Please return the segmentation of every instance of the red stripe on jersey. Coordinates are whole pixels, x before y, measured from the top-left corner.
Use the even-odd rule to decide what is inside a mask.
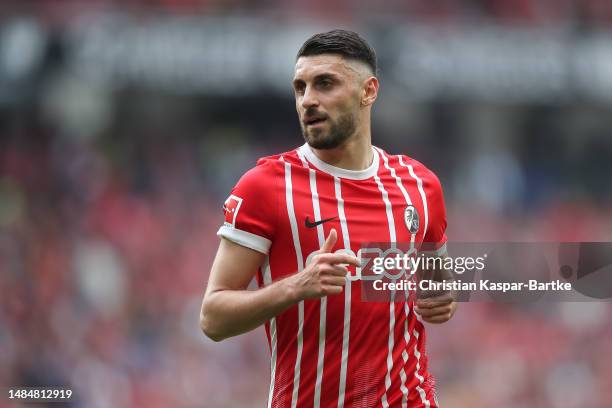
[[[436,175],[419,162],[408,157],[402,156],[401,161],[405,166],[413,170],[414,175],[420,183],[425,197],[427,211],[426,224],[426,228],[424,228],[424,232],[423,243],[434,244],[436,249],[446,242],[447,239],[445,233],[447,222],[443,194],[440,182]]]
[[[361,302],[361,281],[352,284],[352,317],[351,321],[346,386],[346,407],[369,406],[375,406],[380,398],[380,391],[384,384],[387,351],[388,315],[388,303],[369,303]],[[348,230],[353,244],[353,250],[357,253],[362,243],[371,242],[389,242],[389,237],[385,205],[374,179],[364,181],[342,180],[341,184],[344,199]],[[377,229],[363,228],[367,225],[378,225]],[[364,197],[371,198],[364,202]]]
[[[327,297],[326,329],[324,359],[321,388],[321,396],[320,407],[326,407],[337,406],[339,387],[343,332],[344,300],[344,293]],[[332,228],[336,229],[338,240],[332,251],[344,248],[345,244],[339,220],[338,204],[335,194],[334,177],[317,171],[317,187],[319,195],[319,202],[322,219],[335,218],[323,224],[324,232],[326,238]]]
[[[319,332],[320,300],[305,300],[304,305],[304,329],[302,335],[303,342],[302,355],[299,370],[299,383],[297,407],[312,406],[314,395],[314,386],[316,379],[317,359],[319,344]],[[310,181],[310,169],[303,167],[301,161],[292,166],[292,182],[293,204],[303,257],[305,266],[308,255],[318,249],[318,240],[316,228],[307,228],[305,222],[307,214],[312,220],[313,206]],[[289,160],[293,164],[293,156]]]
[[[274,396],[272,400],[272,407],[278,407],[278,408],[291,406],[291,400],[293,388],[294,370],[297,352],[296,334],[298,330],[298,308],[296,304],[276,318],[277,328],[277,359],[274,388]]]
[[[400,339],[404,348],[394,351],[394,361],[403,361],[401,354],[404,349],[408,351],[408,359],[403,367],[407,377],[408,398],[409,406],[423,403],[421,392],[425,393],[428,397],[424,398],[433,406],[435,405],[427,384],[417,378],[416,372],[421,378],[427,379],[427,357],[425,351],[425,332],[423,324],[416,319],[413,309],[412,301],[409,305],[408,326],[408,345],[404,338]],[[416,176],[420,178],[425,175],[417,173],[421,166],[414,166],[414,161],[408,160],[402,162],[408,166],[402,166],[398,156],[388,156],[389,167],[393,168],[396,174],[401,180],[401,184],[408,194],[413,206],[417,209],[421,220],[425,218],[427,202],[423,200],[418,184],[418,180],[413,177],[408,167],[411,166]],[[425,235],[425,225],[422,221],[416,236],[416,242],[422,241]],[[406,328],[403,324],[401,327],[397,327],[396,338],[404,337]],[[393,373],[392,378],[399,378],[399,366]],[[417,361],[415,350],[415,344],[421,356]],[[414,333],[415,329],[419,335],[418,341]],[[396,404],[400,404],[401,399],[397,399]],[[392,401],[388,401],[392,407]],[[419,369],[417,373],[417,362]]]
[[[411,238],[411,234],[404,222],[404,215],[405,209],[408,204],[406,201],[408,194],[404,195],[402,189],[406,190],[400,179],[398,184],[398,177],[395,170],[389,165],[387,156],[383,153],[379,151],[382,157],[381,161],[383,165],[379,173],[380,181],[382,188],[381,194],[385,192],[391,205],[391,217],[388,222],[391,235],[395,237],[395,242],[410,242]],[[406,314],[403,302],[397,302],[390,306],[389,314],[393,313],[393,320],[390,324],[389,331],[393,325],[393,332],[389,332],[389,336],[393,336],[392,341],[393,347],[391,351],[392,367],[389,375],[391,382],[388,389],[384,394],[384,400],[391,405],[397,400],[401,401],[403,395],[402,390],[402,382],[400,376],[400,371],[403,367],[402,352],[405,346],[404,334]],[[396,295],[401,299],[402,293]]]
[[[391,385],[385,395],[386,400],[389,406],[401,406],[402,401],[408,400],[411,389],[407,387],[408,377],[412,375],[416,362],[413,357],[411,362],[407,340],[410,341],[410,334],[407,330],[411,316],[407,314],[407,308],[405,302],[395,304],[394,313],[395,319],[392,356],[393,365],[390,373]],[[404,242],[408,243],[412,241],[412,234],[404,219],[404,213],[407,206],[412,205],[417,209],[417,213],[422,214],[415,196],[414,185],[410,178],[403,178],[398,166],[400,162],[380,151],[384,169],[380,175],[381,183],[388,195],[390,201],[393,205],[393,216],[397,242]],[[407,358],[404,363],[404,356],[407,352]]]
[[[294,383],[295,367],[298,350],[297,343],[297,335],[299,327],[299,316],[298,311],[299,305],[298,303],[276,317],[277,333],[277,361],[274,382],[274,393],[271,406],[275,408],[290,407],[291,403]],[[272,280],[276,281],[287,275],[295,273],[298,268],[297,252],[292,238],[293,234],[290,221],[289,211],[286,199],[286,185],[284,181],[285,173],[283,169],[282,176],[281,191],[276,192],[281,203],[278,207],[279,235],[288,238],[280,240],[275,240],[271,246],[269,255]],[[288,161],[288,155],[283,155],[284,162]],[[284,168],[284,163],[279,163]]]
[[[425,214],[426,212],[421,194],[418,188],[417,182],[411,175],[408,168],[400,164],[400,159],[398,155],[392,156],[388,155],[389,165],[395,170],[396,174],[401,180],[404,187],[410,198],[412,204],[416,209],[419,216],[419,229],[416,235],[415,242],[420,242],[423,240],[425,233]],[[405,223],[403,219],[403,214],[400,214],[401,218],[401,224],[405,226]],[[407,163],[404,160],[403,163]]]

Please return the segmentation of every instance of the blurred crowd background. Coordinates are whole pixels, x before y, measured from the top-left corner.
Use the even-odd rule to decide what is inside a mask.
[[[373,113],[373,142],[392,153],[402,152],[423,162],[439,175],[446,193],[450,241],[612,241],[612,2],[605,0],[442,0],[364,1],[225,0],[17,1],[0,3],[0,386],[62,386],[74,389],[73,407],[262,407],[267,399],[270,359],[263,329],[216,344],[206,338],[198,328],[199,309],[222,218],[222,203],[242,173],[254,165],[258,157],[291,149],[302,143],[290,86],[295,52],[310,34],[337,27],[359,30],[379,53],[381,92]],[[429,329],[428,349],[442,407],[590,407],[612,407],[612,305],[608,302],[557,303],[522,305],[482,302],[461,305],[453,321]],[[0,406],[18,406],[1,397]]]

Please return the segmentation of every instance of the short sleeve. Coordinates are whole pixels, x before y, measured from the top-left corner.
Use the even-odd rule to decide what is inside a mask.
[[[446,244],[447,240],[446,231],[447,225],[446,210],[442,186],[437,176],[432,172],[428,170],[428,175],[424,180],[424,185],[426,193],[429,219],[429,223],[423,240],[424,248],[427,252],[433,252],[440,255],[446,252]]]
[[[277,199],[274,186],[276,182],[272,167],[268,164],[259,165],[245,173],[233,189],[223,205],[225,221],[218,231],[217,235],[244,246],[265,254],[268,253],[274,236],[277,210]]]

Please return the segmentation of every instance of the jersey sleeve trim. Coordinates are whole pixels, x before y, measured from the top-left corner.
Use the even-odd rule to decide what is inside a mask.
[[[268,239],[252,233],[237,229],[224,225],[218,230],[217,235],[227,239],[238,244],[262,253],[268,255],[272,242]]]

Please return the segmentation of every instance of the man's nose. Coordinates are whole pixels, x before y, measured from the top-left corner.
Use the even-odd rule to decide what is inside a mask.
[[[307,87],[304,92],[304,94],[302,100],[302,107],[306,109],[317,106],[319,105],[319,101],[315,91],[314,93],[310,87]]]

